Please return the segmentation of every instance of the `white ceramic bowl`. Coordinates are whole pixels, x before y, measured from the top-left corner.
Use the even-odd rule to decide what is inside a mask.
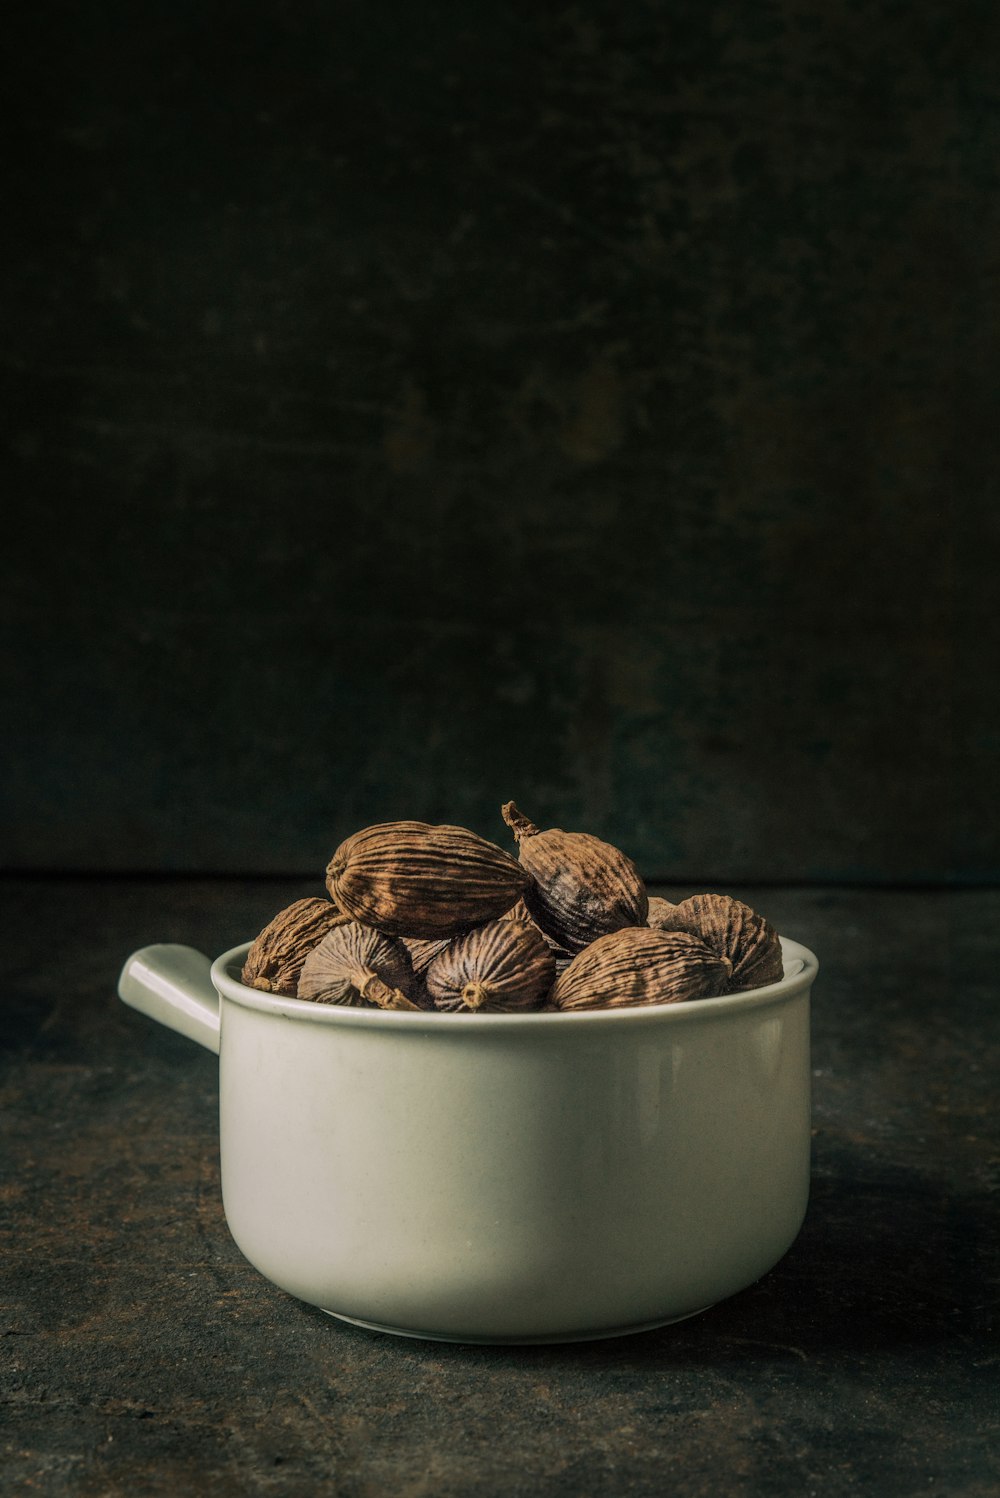
[[[810,1154],[809,996],[818,966],[812,952],[783,938],[784,978],[745,994],[679,1004],[571,1013],[431,1014],[326,1006],[264,994],[239,982],[246,944],[211,963],[188,946],[145,947],[126,962],[118,989],[124,1001],[219,1052],[222,1192],[229,1229],[248,1260],[279,1287],[346,1320],[384,1331],[445,1340],[518,1343],[579,1340],[637,1331],[687,1317],[750,1285],[774,1265],[796,1238],[807,1204]]]

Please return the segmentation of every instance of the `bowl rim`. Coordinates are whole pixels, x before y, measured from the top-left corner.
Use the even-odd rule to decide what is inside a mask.
[[[556,1027],[557,1033],[568,1033],[571,1028],[625,1025],[682,1024],[705,1018],[720,1019],[786,1003],[810,990],[819,970],[818,960],[808,947],[779,935],[786,972],[778,982],[730,995],[670,1004],[637,1005],[575,1011],[546,1010],[509,1013],[462,1013],[373,1009],[340,1005],[322,1005],[314,1002],[270,994],[243,984],[232,972],[240,969],[252,942],[242,943],[221,954],[211,966],[211,979],[220,996],[241,1007],[308,1023],[403,1029],[442,1034],[471,1030],[479,1034],[497,1030],[506,1033],[526,1026],[537,1032]]]

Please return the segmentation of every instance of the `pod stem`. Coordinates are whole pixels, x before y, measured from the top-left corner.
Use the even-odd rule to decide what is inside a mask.
[[[412,1001],[398,989],[391,988],[373,972],[366,970],[364,974],[359,974],[358,990],[362,998],[374,1003],[384,1009],[419,1011],[420,1006]]]
[[[490,991],[489,986],[480,982],[470,982],[462,989],[462,999],[463,1005],[472,1010],[477,1010],[490,998]]]
[[[530,837],[538,834],[539,828],[519,811],[516,805],[512,800],[502,805],[501,812],[504,820],[515,835],[515,839],[519,842],[524,838]]]

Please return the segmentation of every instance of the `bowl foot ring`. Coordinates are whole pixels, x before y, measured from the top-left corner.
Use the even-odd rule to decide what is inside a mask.
[[[411,1339],[487,1345],[526,1345],[559,1344],[607,1339],[645,1332],[685,1321],[704,1313],[712,1306],[707,1305],[681,1315],[582,1333],[560,1333],[537,1336],[525,1335],[502,1336],[462,1335],[409,1329],[349,1316],[321,1307],[324,1313],[338,1320],[368,1330]]]

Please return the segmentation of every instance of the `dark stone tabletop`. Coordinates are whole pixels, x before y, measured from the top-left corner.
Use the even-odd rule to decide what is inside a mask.
[[[999,894],[771,888],[736,890],[820,956],[813,1020],[814,1168],[811,1204],[802,1234],[782,1262],[755,1286],[684,1324],[613,1340],[561,1346],[493,1348],[398,1339],[336,1322],[272,1286],[244,1261],[227,1233],[218,1184],[216,1062],[211,1055],[118,1003],[116,977],[129,952],[154,940],[187,942],[213,954],[251,936],[280,907],[310,888],[289,882],[37,878],[4,883],[3,1118],[2,1486],[5,1493],[86,1495],[203,1494],[459,1495],[764,1493],[993,1496],[998,1491],[995,1296],[997,1278],[996,965]]]

